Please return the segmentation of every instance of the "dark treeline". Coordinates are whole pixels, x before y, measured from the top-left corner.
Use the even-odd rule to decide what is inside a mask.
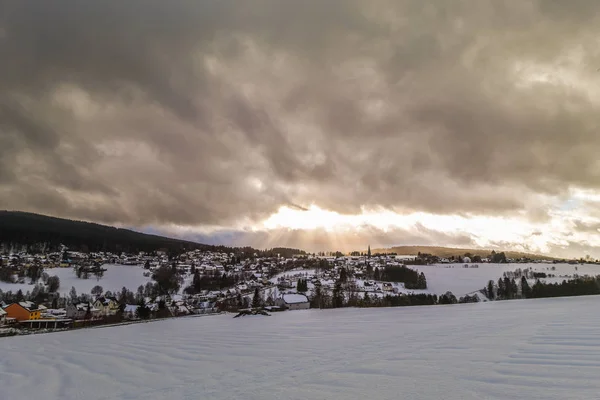
[[[565,280],[560,283],[543,283],[539,280],[531,287],[530,296],[528,297],[535,298],[557,297],[570,296],[595,295],[600,294],[600,275],[594,278],[586,277],[567,281]]]
[[[278,247],[270,249],[262,250],[256,252],[259,257],[275,257],[279,256],[283,258],[290,258],[296,255],[308,255],[305,251],[297,249],[291,248],[283,248]]]
[[[239,277],[232,275],[216,273],[212,275],[200,275],[196,269],[193,273],[193,277],[192,284],[184,289],[185,293],[190,294],[196,294],[206,290],[220,290],[228,288],[232,286],[239,281]]]
[[[403,282],[406,289],[427,289],[427,282],[424,274],[404,266],[385,266],[379,274],[379,280],[393,282]]]
[[[393,307],[450,304],[467,303],[472,303],[479,302],[478,296],[464,296],[459,299],[451,292],[447,292],[439,297],[434,294],[417,294],[387,295],[380,297],[372,293],[365,292],[363,296],[351,292],[344,296],[343,288],[338,287],[334,289],[332,294],[317,288],[310,299],[311,303],[311,308],[318,308],[325,309],[330,308],[353,307]]]
[[[530,286],[526,278],[522,277],[519,283],[514,279],[504,278],[500,278],[496,285],[493,281],[489,281],[487,286],[483,290],[484,294],[492,300],[507,300],[521,298],[536,298],[559,297],[594,295],[600,294],[600,275],[596,277],[579,277],[572,280],[564,280],[560,283],[547,283],[543,282],[538,279],[533,286]]]

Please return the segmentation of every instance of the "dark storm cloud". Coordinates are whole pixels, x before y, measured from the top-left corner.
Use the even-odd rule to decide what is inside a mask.
[[[596,39],[600,33],[600,4],[595,1],[467,1],[440,2],[406,1],[133,1],[25,1],[0,3],[0,207],[139,226],[156,223],[226,225],[240,219],[259,220],[283,205],[318,206],[346,213],[379,206],[403,212],[419,210],[440,213],[508,214],[526,209],[534,219],[546,218],[536,205],[536,195],[563,195],[570,186],[597,189],[600,181],[597,158],[600,148],[598,101],[600,54]]]
[[[587,233],[599,234],[600,232],[600,223],[594,222],[593,223],[581,221],[579,220],[575,220],[574,223],[574,229],[576,232]]]

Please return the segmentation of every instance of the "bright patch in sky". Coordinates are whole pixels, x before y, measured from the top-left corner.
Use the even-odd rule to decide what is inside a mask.
[[[536,228],[532,225],[518,219],[482,216],[466,217],[454,215],[438,215],[420,212],[403,215],[386,210],[373,211],[365,210],[360,214],[354,215],[346,215],[322,209],[314,204],[305,210],[301,210],[283,206],[263,223],[265,228],[270,229],[282,228],[307,230],[322,229],[329,231],[342,231],[371,226],[385,231],[394,228],[401,228],[408,229],[419,226],[434,230],[446,232],[455,232],[468,231],[485,240],[499,240],[518,237],[522,235],[531,235]]]
[[[409,231],[425,230],[458,236],[463,235],[471,237],[476,245],[483,247],[501,247],[516,250],[546,253],[551,252],[553,247],[566,245],[573,240],[583,241],[593,245],[600,245],[600,238],[596,235],[573,231],[576,221],[589,223],[596,222],[585,217],[586,213],[582,208],[582,199],[595,200],[595,195],[578,191],[572,193],[572,198],[567,201],[557,202],[549,211],[548,219],[543,222],[535,222],[528,219],[527,215],[507,217],[474,215],[440,215],[422,212],[416,212],[408,214],[400,214],[387,210],[371,210],[363,209],[360,214],[347,215],[328,210],[312,205],[305,210],[284,206],[262,223],[265,230],[278,230],[283,229],[312,231],[321,230],[340,235],[362,229],[375,228],[384,232],[391,232],[398,229]],[[399,243],[397,244],[418,244],[418,243]]]

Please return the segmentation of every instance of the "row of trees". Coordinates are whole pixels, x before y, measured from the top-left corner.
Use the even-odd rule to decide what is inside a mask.
[[[15,275],[19,278],[28,278],[31,284],[34,284],[42,278],[43,272],[44,270],[42,265],[35,263],[27,267],[21,266],[0,266],[0,281],[10,283],[15,283]]]
[[[106,269],[103,269],[100,265],[96,265],[93,267],[80,265],[74,267],[74,271],[78,279],[89,279],[90,275],[94,276],[98,280],[102,278]]]
[[[200,275],[199,270],[194,270],[192,284],[185,289],[185,293],[190,294],[196,294],[202,291],[207,290],[218,290],[228,288],[232,286],[237,282],[233,275],[229,275],[225,273],[222,274],[218,273],[211,275]]]
[[[547,283],[543,282],[538,279],[533,286],[530,286],[525,276],[522,276],[519,284],[512,278],[505,277],[499,279],[496,284],[491,279],[483,290],[483,293],[491,300],[507,300],[519,298],[536,298],[555,297],[570,296],[593,295],[600,294],[600,275],[596,277],[578,277],[572,280],[564,280],[560,283]]]
[[[310,299],[311,304],[311,308],[318,308],[323,309],[330,308],[353,307],[386,307],[409,306],[465,303],[478,301],[477,296],[466,296],[458,300],[450,291],[440,296],[433,294],[404,294],[396,296],[388,295],[381,297],[366,292],[361,297],[354,292],[349,293],[346,297],[341,286],[336,285],[332,293],[324,291],[317,287]]]
[[[299,278],[297,282],[297,292],[302,293],[306,293],[308,290],[308,283],[306,279]]]

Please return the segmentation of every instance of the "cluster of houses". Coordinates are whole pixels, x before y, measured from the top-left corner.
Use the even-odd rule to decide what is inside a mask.
[[[0,326],[17,326],[25,328],[46,328],[50,329],[69,328],[77,325],[79,321],[94,322],[116,322],[115,317],[119,314],[119,320],[136,320],[140,319],[138,312],[139,304],[129,304],[121,305],[115,297],[98,296],[94,301],[87,302],[69,303],[63,308],[52,309],[42,304],[36,304],[30,301],[24,301],[7,304],[0,304]],[[197,314],[207,314],[219,312],[214,302],[206,302],[193,304],[179,296],[175,295],[164,299],[164,309],[163,316],[181,316]],[[159,312],[161,298],[145,298],[145,306],[151,314]]]

